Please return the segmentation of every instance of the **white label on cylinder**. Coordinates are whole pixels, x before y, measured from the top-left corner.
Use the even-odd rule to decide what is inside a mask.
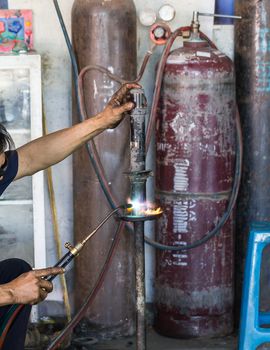
[[[198,51],[196,53],[197,58],[198,57],[205,57],[210,58],[211,57],[211,53],[210,52]]]
[[[188,221],[188,203],[186,202],[181,206],[175,206],[173,210],[174,223],[173,224],[173,232],[175,233],[179,233],[179,232],[183,233],[187,233],[188,231],[187,227]]]
[[[196,201],[192,199],[187,200],[181,200],[176,202],[173,208],[173,232],[175,236],[175,240],[173,243],[174,246],[184,246],[188,244],[185,238],[188,233],[189,235],[189,222],[197,220],[196,216],[196,212],[192,209],[196,207]],[[179,252],[172,255],[172,265],[179,266],[188,266],[188,253]]]
[[[190,163],[188,159],[181,159],[183,160],[179,160],[174,166],[175,170],[174,185],[174,190],[177,191],[187,191],[189,183],[188,175],[188,171]]]

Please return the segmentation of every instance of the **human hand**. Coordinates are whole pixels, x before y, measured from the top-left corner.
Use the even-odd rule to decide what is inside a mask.
[[[44,277],[52,275],[56,275],[64,273],[64,269],[57,267],[53,267],[49,268],[41,269],[24,273],[12,281],[4,285],[5,289],[6,287],[12,295],[12,304],[36,304],[43,300],[47,297],[48,293],[52,292],[53,288],[53,284],[50,282],[45,280]]]
[[[141,88],[140,84],[132,83],[127,83],[122,86],[112,97],[105,108],[102,113],[97,116],[104,125],[102,126],[105,128],[114,128],[120,123],[124,116],[124,113],[132,110],[135,106],[133,102],[124,102],[127,100],[128,94],[130,90],[135,89]]]

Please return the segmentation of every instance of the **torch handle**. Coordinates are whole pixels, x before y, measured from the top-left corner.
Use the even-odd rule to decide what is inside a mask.
[[[76,257],[69,251],[53,266],[56,267],[60,267],[64,268]],[[50,282],[52,282],[57,275],[50,275],[52,276],[47,276],[45,279]]]
[[[129,208],[130,206],[133,207],[129,204],[124,206],[122,205],[116,208],[97,226],[95,230],[90,233],[83,241],[78,243],[73,247],[69,244],[71,243],[66,243],[66,248],[70,250],[53,266],[56,267],[60,267],[65,268],[79,253],[83,248],[85,244],[103,225],[114,213],[120,209]],[[48,281],[53,281],[56,276],[51,275],[44,278]]]

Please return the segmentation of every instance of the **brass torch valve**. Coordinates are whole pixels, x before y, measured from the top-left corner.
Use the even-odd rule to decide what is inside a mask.
[[[84,245],[83,242],[80,242],[78,243],[74,246],[72,246],[70,242],[66,242],[68,243],[65,243],[65,248],[67,248],[72,255],[77,256],[82,249]]]

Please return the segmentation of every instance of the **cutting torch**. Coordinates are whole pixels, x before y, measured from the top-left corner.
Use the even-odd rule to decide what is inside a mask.
[[[84,239],[80,242],[79,242],[74,246],[70,243],[69,242],[65,243],[65,247],[66,249],[67,247],[68,251],[54,266],[55,267],[59,267],[64,268],[78,255],[85,245],[95,234],[107,221],[111,216],[119,210],[121,209],[126,210],[132,208],[132,204],[126,204],[120,206],[116,208],[106,216],[100,224]],[[45,277],[45,279],[51,282],[57,276],[55,275],[52,275]]]

